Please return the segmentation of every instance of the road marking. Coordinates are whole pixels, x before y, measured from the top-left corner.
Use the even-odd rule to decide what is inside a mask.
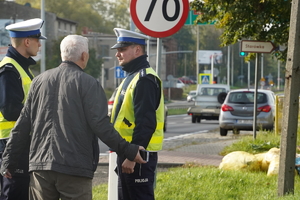
[[[204,131],[199,131],[191,133],[184,134],[180,135],[167,138],[164,139],[164,141],[166,141],[178,139],[182,138],[195,134],[204,133],[209,131],[207,130],[202,130]]]

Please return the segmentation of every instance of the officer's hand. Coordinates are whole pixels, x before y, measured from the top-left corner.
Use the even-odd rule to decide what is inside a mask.
[[[125,173],[130,174],[134,172],[134,167],[136,163],[136,162],[128,160],[129,159],[125,159],[123,163],[122,164],[122,173]]]
[[[3,176],[10,179],[12,178],[12,176],[9,170],[10,169],[6,169],[6,171],[2,173],[2,177]]]
[[[138,151],[136,156],[134,160],[132,161],[142,164],[147,163],[147,162],[143,160],[139,152],[140,151]],[[139,146],[139,150],[145,150],[143,146]]]

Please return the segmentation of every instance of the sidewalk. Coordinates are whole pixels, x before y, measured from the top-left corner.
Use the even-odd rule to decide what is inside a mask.
[[[200,133],[189,135],[179,138],[171,140],[164,141],[163,150],[158,153],[158,166],[165,167],[182,165],[188,163],[194,163],[198,164],[205,165],[219,166],[222,160],[223,156],[218,155],[225,147],[230,145],[237,140],[237,139],[232,136],[220,137],[219,133],[213,132],[208,132],[206,133]],[[99,165],[108,165],[108,155],[101,155],[99,161]]]

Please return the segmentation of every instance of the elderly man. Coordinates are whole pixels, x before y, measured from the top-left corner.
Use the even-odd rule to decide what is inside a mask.
[[[30,199],[39,200],[43,199],[45,200],[72,199],[77,200],[88,199],[92,199],[92,178],[98,162],[99,156],[97,137],[99,138],[110,147],[117,150],[116,152],[132,161],[141,163],[145,163],[138,152],[138,150],[143,148],[136,145],[130,144],[121,138],[110,123],[107,114],[107,102],[104,91],[97,80],[83,71],[86,68],[89,57],[88,48],[88,39],[84,37],[76,35],[69,35],[63,39],[60,46],[62,62],[59,66],[43,73],[35,78],[32,83],[25,106],[14,128],[10,139],[3,155],[3,162],[1,168],[1,173],[8,178],[14,177],[12,173],[18,160],[18,156],[26,147],[30,143],[29,165],[30,177]],[[133,173],[133,167],[124,163],[123,168],[123,173]],[[31,133],[31,141],[27,138]]]
[[[11,43],[9,47],[6,55],[0,63],[0,158],[2,158],[2,154],[5,148],[7,141],[10,136],[10,132],[19,116],[27,97],[33,76],[28,66],[33,65],[37,63],[31,56],[36,56],[40,46],[41,46],[40,39],[46,39],[46,37],[42,36],[40,30],[43,24],[43,19],[35,18],[6,26],[6,29],[9,31]],[[1,184],[1,191],[0,200],[24,200],[28,199],[29,184],[28,161],[28,148],[23,151],[15,171],[14,170],[15,175],[11,180],[1,176],[0,180]]]

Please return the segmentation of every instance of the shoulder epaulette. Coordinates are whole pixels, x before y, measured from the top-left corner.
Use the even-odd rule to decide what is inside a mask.
[[[140,77],[143,77],[147,75],[146,70],[144,67],[143,69],[142,69],[139,71]]]
[[[6,70],[13,70],[14,68],[12,65],[6,64],[2,66],[0,66],[0,73],[4,72]]]

